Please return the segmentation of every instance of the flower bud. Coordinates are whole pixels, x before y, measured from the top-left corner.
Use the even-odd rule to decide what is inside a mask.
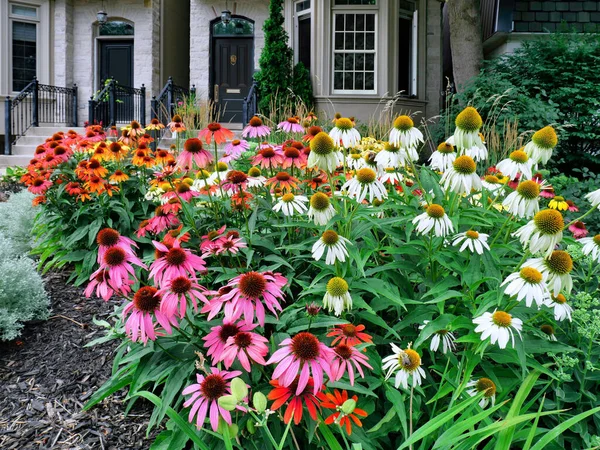
[[[238,402],[236,398],[232,395],[226,395],[219,398],[218,401],[219,406],[228,411],[233,411],[236,407]]]
[[[256,428],[255,424],[253,420],[248,420],[246,423],[246,427],[247,431],[251,434],[253,434],[256,432]]]
[[[351,414],[354,410],[356,406],[356,401],[352,399],[349,399],[345,401],[341,407],[341,411],[345,414],[347,415]]]
[[[265,395],[260,392],[256,392],[253,397],[253,403],[256,410],[260,413],[264,412],[266,410],[267,406],[267,399]]]
[[[232,395],[238,402],[244,399],[248,396],[248,389],[246,383],[240,378],[237,377],[231,380],[231,389]]]

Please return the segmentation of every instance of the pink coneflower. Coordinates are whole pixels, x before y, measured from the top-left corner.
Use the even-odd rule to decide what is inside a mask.
[[[230,320],[236,320],[243,316],[247,323],[252,323],[254,318],[255,313],[260,325],[264,327],[265,315],[264,305],[277,317],[277,311],[283,310],[278,300],[283,300],[283,294],[281,288],[287,283],[287,279],[283,277],[278,278],[266,273],[248,272],[234,278],[226,285],[233,289],[228,293],[220,297],[220,302],[224,303],[224,307],[225,317]],[[208,316],[210,321],[211,315]]]
[[[281,129],[288,133],[302,133],[305,129],[300,125],[298,117],[289,117],[287,120],[283,121],[278,124],[278,129]]]
[[[170,130],[172,133],[176,133],[184,131],[186,131],[186,128],[182,121],[182,117],[177,114],[173,116],[172,121],[167,124],[167,126]]]
[[[230,235],[230,236],[222,238],[216,241],[216,249],[215,254],[219,255],[224,253],[233,254],[237,254],[241,248],[246,248],[247,246],[243,239],[234,235]]]
[[[192,406],[188,418],[189,423],[194,423],[194,416],[196,416],[196,425],[198,429],[202,428],[207,415],[209,416],[212,429],[217,432],[219,423],[219,416],[228,424],[231,425],[231,413],[218,405],[218,399],[225,395],[231,394],[230,384],[229,380],[242,374],[241,371],[222,371],[212,366],[211,373],[205,376],[201,374],[196,374],[197,383],[186,387],[182,392],[183,395],[193,394],[184,404],[186,408]]]
[[[572,232],[575,239],[579,239],[583,238],[587,236],[589,232],[586,228],[584,223],[581,221],[575,221],[575,222],[570,225],[569,225],[568,229]]]
[[[198,139],[204,139],[207,144],[211,144],[211,140],[213,137],[217,144],[223,144],[229,139],[234,138],[234,133],[230,130],[222,126],[218,123],[209,123],[205,129],[201,130],[198,134]]]
[[[255,116],[250,119],[249,123],[242,132],[242,135],[244,138],[249,137],[251,138],[264,137],[268,136],[272,130],[267,126],[265,126],[260,118]]]
[[[200,195],[200,193],[192,190],[190,186],[186,183],[178,183],[174,190],[166,193],[161,197],[169,200],[174,199],[180,199],[188,203],[191,199]],[[180,209],[178,207],[177,211],[168,211],[171,212],[176,212]],[[179,203],[178,201],[174,203]]]
[[[103,257],[106,250],[114,246],[117,246],[125,250],[126,252],[135,256],[135,252],[132,247],[137,247],[137,244],[131,239],[121,235],[118,231],[111,228],[104,228],[98,232],[96,239],[98,246],[98,263],[101,263]]]
[[[222,237],[226,227],[224,224],[219,230],[213,230],[202,236],[202,240],[200,245],[200,249],[204,251],[214,246],[215,246],[215,241],[221,237]]]
[[[144,220],[138,225],[138,229],[136,231],[136,235],[138,238],[145,237],[147,232],[152,231],[152,227],[149,220]]]
[[[174,278],[181,277],[190,277],[195,279],[197,271],[204,272],[206,268],[202,258],[193,254],[190,250],[181,248],[179,241],[175,241],[171,249],[159,242],[153,241],[155,248],[163,255],[152,263],[150,267],[149,277],[153,278],[162,288]]]
[[[284,421],[287,425],[293,419],[296,426],[300,423],[303,413],[303,402],[306,406],[310,416],[314,421],[317,421],[317,410],[320,410],[319,402],[314,392],[315,384],[313,379],[309,377],[304,388],[299,393],[297,387],[299,380],[298,376],[287,386],[282,386],[279,380],[273,380],[269,382],[273,386],[273,390],[267,396],[269,400],[273,400],[271,410],[275,411],[285,404],[292,397],[284,414]]]
[[[236,170],[232,170],[227,173],[226,179],[222,183],[222,188],[226,191],[230,191],[233,193],[237,193],[241,191],[245,191],[247,186],[248,175],[241,171]]]
[[[327,337],[335,337],[331,345],[334,346],[338,343],[350,346],[354,346],[363,343],[372,343],[372,337],[364,332],[365,326],[361,324],[355,326],[355,325],[349,323],[337,325],[327,335]]]
[[[245,140],[235,139],[227,144],[224,148],[224,153],[228,155],[233,159],[239,158],[243,152],[249,150],[249,143]]]
[[[155,215],[150,219],[148,225],[147,223],[146,229],[156,234],[160,233],[166,229],[171,228],[180,224],[180,222],[176,215],[168,212],[161,206],[158,206],[155,210]]]
[[[299,180],[293,177],[286,172],[278,172],[275,176],[267,180],[266,185],[271,187],[273,189],[279,188],[283,191],[290,191],[298,187]]]
[[[324,373],[326,373],[330,379],[332,379],[330,363],[333,357],[333,351],[324,344],[320,342],[314,335],[308,332],[301,332],[291,338],[284,339],[280,344],[281,348],[275,352],[267,362],[267,364],[279,363],[273,373],[273,378],[279,380],[279,384],[284,387],[288,386],[299,376],[296,395],[299,395],[305,388],[312,373],[314,381],[314,387],[313,392],[315,396],[322,387],[324,383]]]
[[[566,200],[566,202],[568,205],[568,211],[573,212],[579,212],[579,208],[576,206],[574,202],[570,200]]]
[[[108,270],[109,284],[116,290],[122,290],[123,285],[129,285],[130,276],[136,276],[132,265],[136,265],[143,268],[146,268],[142,261],[134,255],[127,252],[122,248],[117,246],[113,246],[104,252],[100,267],[97,271],[93,273],[91,277],[95,277],[102,271]]]
[[[213,157],[211,153],[203,148],[201,140],[197,138],[190,138],[185,141],[182,152],[177,156],[177,166],[185,170],[192,169],[194,162],[200,170],[205,168],[213,161]]]
[[[364,375],[361,365],[373,369],[368,363],[368,359],[366,355],[361,352],[354,347],[344,344],[340,344],[333,348],[333,358],[331,362],[331,375],[333,380],[336,381],[340,380],[347,371],[350,380],[350,384],[354,386],[355,368],[363,379]]]
[[[153,316],[168,334],[172,334],[172,326],[179,326],[174,316],[168,317],[160,310],[161,298],[156,288],[149,286],[145,286],[140,288],[134,295],[133,301],[126,305],[123,311],[123,319],[125,322],[125,329],[126,333],[133,342],[137,342],[139,338],[145,345],[149,339],[154,341],[157,336],[162,334],[155,332],[155,325]],[[127,315],[129,315],[126,321],[124,320]]]
[[[195,281],[185,276],[181,276],[171,279],[166,286],[159,290],[158,293],[162,298],[160,309],[167,317],[173,316],[179,312],[179,318],[185,317],[187,306],[187,298],[191,301],[195,312],[197,312],[197,299],[207,304],[208,300],[205,295],[206,289]]]
[[[31,192],[36,195],[40,195],[45,193],[52,185],[52,182],[46,179],[39,177],[34,178],[31,184],[28,189]]]
[[[299,169],[305,168],[307,160],[307,156],[299,149],[295,147],[290,146],[288,147],[284,147],[283,152],[283,156],[284,158],[281,167],[284,169],[286,169],[293,166]]]
[[[134,280],[124,279],[120,289],[114,289],[110,283],[110,279],[107,268],[103,270],[95,273],[97,274],[91,277],[89,283],[84,292],[85,298],[90,298],[95,289],[95,296],[108,301],[114,294],[121,295],[127,295],[131,290],[130,285],[134,284]]]
[[[263,366],[267,364],[264,358],[268,352],[268,348],[266,344],[269,340],[258,334],[248,331],[240,331],[234,335],[228,338],[221,355],[220,360],[224,362],[225,366],[228,370],[237,358],[242,366],[247,372],[251,372],[251,360]],[[252,325],[251,329],[255,328],[258,325]]]
[[[256,166],[259,165],[263,168],[273,168],[277,167],[282,164],[284,158],[282,154],[272,147],[270,145],[259,150],[257,154],[252,161],[252,165]]]
[[[176,215],[182,208],[181,204],[180,199],[173,195],[172,195],[165,204],[162,205],[162,212],[165,214],[169,214]],[[198,192],[194,191],[195,192],[188,197],[192,198],[200,195]],[[165,198],[164,194],[162,198]]]
[[[243,322],[235,323],[232,321],[224,320],[222,325],[212,327],[210,332],[206,336],[202,338],[205,342],[204,345],[208,350],[206,355],[212,357],[212,363],[216,364],[222,359],[220,359],[228,339],[243,331],[248,332],[252,330],[256,325],[248,324]],[[228,288],[220,288],[223,289],[228,290]]]

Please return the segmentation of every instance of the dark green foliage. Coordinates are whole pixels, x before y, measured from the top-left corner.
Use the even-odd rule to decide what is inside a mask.
[[[271,0],[269,7],[269,17],[265,22],[263,28],[265,36],[265,44],[259,60],[260,71],[254,76],[258,84],[259,98],[259,111],[266,116],[274,109],[285,109],[295,103],[294,97],[298,96],[304,101],[312,101],[312,90],[308,70],[302,65],[293,66],[293,50],[287,45],[289,38],[284,28],[283,0]]]
[[[535,130],[552,123],[558,124],[559,144],[550,163],[552,169],[570,173],[573,168],[587,167],[594,172],[600,172],[600,56],[600,34],[583,34],[557,33],[522,43],[522,47],[512,53],[488,62],[480,73],[464,91],[456,95],[455,99],[462,105],[469,103],[478,108],[485,119],[494,114],[496,123],[501,125],[505,119],[512,120],[518,117],[519,131]],[[451,107],[448,118],[452,120],[461,109]]]

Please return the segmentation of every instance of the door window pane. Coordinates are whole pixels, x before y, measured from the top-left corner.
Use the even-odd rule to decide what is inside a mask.
[[[36,76],[37,58],[37,25],[32,23],[13,21],[12,26],[12,87],[13,91],[21,91]]]
[[[12,6],[11,4],[11,12],[13,15],[17,15],[26,17],[31,18],[37,18],[37,9],[34,7],[30,7],[21,5],[17,5],[13,4]]]

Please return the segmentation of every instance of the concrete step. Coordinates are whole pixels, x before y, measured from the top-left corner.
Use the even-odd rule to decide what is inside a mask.
[[[43,144],[47,138],[48,137],[52,135],[52,134],[46,137],[39,135],[31,135],[27,134],[27,135],[20,137],[17,141],[17,145],[21,145],[36,146]]]
[[[27,166],[33,155],[26,156],[28,155],[0,155],[0,168],[3,168],[13,166]]]
[[[12,146],[12,154],[14,155],[25,156],[29,156],[30,159],[33,158],[37,145],[24,145],[20,143],[20,140],[18,143]]]
[[[27,131],[26,136],[41,136],[45,138],[52,136],[55,133],[59,131],[64,131],[65,133],[70,130],[73,130],[80,134],[85,133],[85,127],[70,127],[66,125],[62,124],[55,126],[48,126],[47,127],[45,123],[44,126],[36,127],[32,127]]]

